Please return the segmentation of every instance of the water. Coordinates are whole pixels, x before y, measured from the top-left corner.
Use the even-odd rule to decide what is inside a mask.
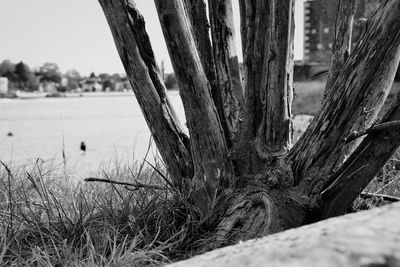
[[[96,97],[58,98],[42,98],[25,100],[17,99],[0,99],[0,160],[15,167],[33,165],[39,157],[46,162],[51,162],[55,167],[60,166],[64,167],[64,161],[68,169],[78,177],[84,177],[97,172],[101,166],[105,166],[117,160],[121,163],[131,163],[135,160],[142,160],[147,150],[150,138],[150,133],[144,119],[139,106],[133,95],[123,95]],[[172,103],[175,107],[179,117],[184,121],[184,111],[177,91],[168,92]],[[84,140],[88,150],[83,154],[80,150],[80,144]],[[151,153],[157,153],[153,145]],[[63,160],[63,150],[66,161]],[[6,136],[11,132],[13,136]]]

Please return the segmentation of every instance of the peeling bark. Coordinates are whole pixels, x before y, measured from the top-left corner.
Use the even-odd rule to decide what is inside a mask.
[[[395,0],[386,0],[368,23],[367,32],[357,46],[345,65],[321,109],[314,118],[307,130],[290,152],[289,159],[292,163],[296,184],[300,183],[299,190],[310,196],[318,196],[325,184],[330,173],[337,169],[360,142],[354,142],[350,144],[345,144],[345,138],[353,131],[359,132],[371,126],[384,102],[391,87],[400,58],[400,18],[397,14],[400,10],[400,2]]]
[[[291,147],[293,135],[293,123],[291,117],[291,107],[293,96],[293,41],[294,37],[293,4],[293,0],[272,0],[270,3],[270,17],[268,35],[269,35],[264,57],[263,76],[261,85],[263,105],[263,115],[256,139],[256,146],[258,154],[265,159],[270,159],[279,156],[283,156]]]
[[[228,126],[224,110],[224,105],[217,76],[214,60],[211,42],[209,35],[209,30],[210,26],[207,17],[207,8],[205,2],[202,0],[184,0],[186,10],[186,14],[190,22],[191,27],[203,69],[210,84],[212,98],[218,114],[228,147],[231,147],[231,132]]]
[[[222,215],[222,219],[217,228],[215,233],[205,240],[203,252],[217,248],[237,243],[237,242],[257,238],[279,232],[284,230],[302,225],[306,219],[310,208],[308,198],[302,197],[294,191],[288,188],[284,189],[274,186],[256,178],[250,184],[247,180],[246,187],[237,192],[228,192],[229,199],[223,199],[226,209]]]
[[[243,60],[245,57],[246,50],[247,44],[247,32],[246,13],[246,0],[238,0],[239,4],[240,20],[240,28],[242,47],[242,52]]]
[[[228,152],[219,118],[214,104],[210,94],[210,86],[203,70],[199,56],[197,52],[195,42],[187,19],[185,15],[184,7],[182,2],[178,0],[162,1],[164,0],[155,0],[156,6],[173,67],[179,83],[180,93],[185,110],[190,137],[191,151],[194,164],[195,175],[192,180],[192,184],[193,188],[192,197],[198,207],[205,213],[211,209],[215,203],[217,192],[220,188],[228,188],[233,182],[233,170],[231,162],[228,156]]]
[[[346,210],[362,191],[377,174],[394,153],[400,146],[399,124],[395,124],[394,127],[383,129],[380,131],[375,131],[366,136],[357,148],[336,173],[333,174],[327,182],[327,187],[322,193],[322,218],[327,218],[344,214]],[[395,121],[400,121],[400,94],[398,94],[397,99],[383,117],[377,124]]]
[[[190,153],[189,139],[183,131],[179,122],[168,100],[165,88],[157,66],[148,36],[145,30],[145,24],[143,18],[137,10],[133,1],[127,0],[99,0],[111,30],[118,51],[128,77],[145,118],[158,149],[176,186],[182,189],[183,186],[188,183],[193,174],[193,165]]]
[[[219,90],[223,103],[224,115],[227,125],[227,137],[229,145],[233,142],[240,119],[240,115],[242,115],[242,110],[244,103],[244,98],[240,75],[239,65],[235,42],[235,32],[233,18],[233,13],[231,0],[209,0],[209,9],[213,48],[213,52],[216,69]]]
[[[353,24],[356,5],[357,0],[340,0],[338,4],[338,14],[336,15],[335,32],[334,40],[332,48],[332,55],[329,72],[324,94],[324,99],[328,95],[345,63],[348,58],[350,54]]]
[[[234,156],[237,163],[237,169],[240,175],[247,174],[257,173],[263,170],[264,164],[257,153],[254,144],[258,129],[262,120],[262,95],[261,91],[262,71],[265,58],[265,48],[268,41],[268,35],[266,34],[268,30],[270,17],[269,1],[261,0],[245,0],[245,4],[242,3],[241,7],[245,6],[245,18],[241,17],[242,25],[242,33],[246,32],[245,41],[241,41],[247,45],[243,48],[244,54],[243,60],[245,71],[244,81],[245,95],[244,120],[240,127],[240,132],[238,135],[239,140],[236,142]],[[241,16],[244,13],[242,7]],[[243,29],[246,24],[246,30]]]

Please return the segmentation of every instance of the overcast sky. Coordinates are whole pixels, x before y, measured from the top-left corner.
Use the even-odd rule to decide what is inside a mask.
[[[64,72],[69,69],[75,68],[82,74],[87,75],[93,71],[97,74],[102,72],[115,73],[124,73],[123,67],[118,56],[110,31],[103,13],[97,0],[0,0],[0,60],[9,59],[14,62],[24,61],[31,67],[41,66],[45,62],[56,62]],[[145,18],[147,27],[158,62],[165,59],[167,72],[172,72],[172,68],[169,62],[168,54],[162,34],[153,0],[136,0],[137,5]],[[295,59],[302,58],[303,43],[302,34],[303,23],[302,10],[302,0],[298,0],[296,7],[296,22]],[[236,33],[239,29],[239,19],[236,15]],[[235,12],[238,12],[237,1],[233,0]],[[237,44],[240,52],[240,40]]]

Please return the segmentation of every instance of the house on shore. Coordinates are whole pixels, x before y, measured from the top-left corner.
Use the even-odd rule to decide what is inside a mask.
[[[8,78],[4,77],[0,77],[0,94],[7,94],[9,89],[9,83]]]
[[[100,78],[94,77],[96,78],[87,78],[80,81],[80,86],[82,91],[85,92],[99,92],[103,90],[103,85]]]

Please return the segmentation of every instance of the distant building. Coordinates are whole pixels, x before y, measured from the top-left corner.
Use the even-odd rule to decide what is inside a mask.
[[[0,77],[0,94],[6,94],[8,93],[9,83],[8,78],[4,77]]]
[[[39,82],[39,87],[38,91],[41,92],[48,93],[50,94],[57,93],[59,84],[53,81],[47,80],[43,80]]]
[[[80,84],[82,91],[87,92],[98,92],[102,91],[103,87],[103,85],[100,79],[101,78],[86,78],[88,79],[83,79],[80,83]]]
[[[304,61],[318,63],[328,63],[331,57],[332,41],[333,42],[335,22],[339,0],[307,0],[304,4]],[[355,19],[362,18],[368,18],[379,5],[382,0],[358,0],[356,8]],[[361,28],[355,23],[353,30],[353,44],[357,42],[361,35]]]

